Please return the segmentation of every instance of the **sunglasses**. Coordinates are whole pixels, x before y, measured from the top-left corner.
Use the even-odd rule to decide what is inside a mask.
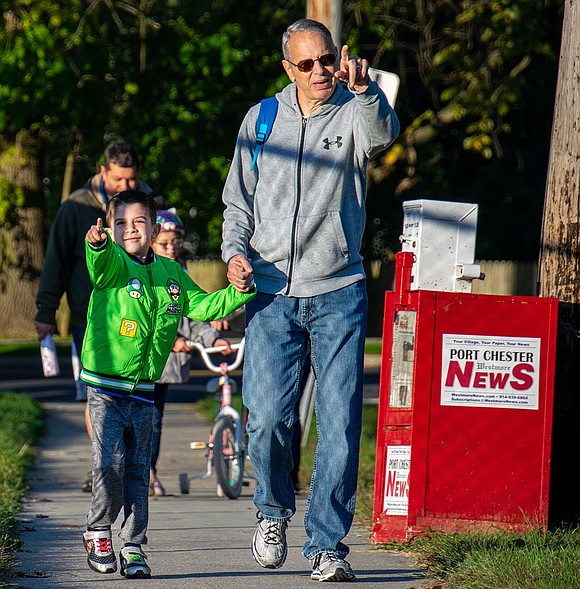
[[[323,55],[318,58],[314,59],[309,59],[303,60],[295,64],[289,60],[287,60],[291,65],[295,67],[301,72],[305,73],[310,72],[313,68],[316,61],[320,62],[321,66],[325,67],[333,65],[336,61],[336,55],[332,53],[328,53]]]

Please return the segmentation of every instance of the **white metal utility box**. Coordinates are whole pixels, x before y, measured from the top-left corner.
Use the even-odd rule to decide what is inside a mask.
[[[478,208],[477,204],[427,200],[415,200],[403,202],[404,219],[403,224],[403,233],[400,238],[403,252],[412,252],[415,257],[411,279],[411,289],[416,290],[420,289],[470,293],[473,279],[482,278],[479,265],[474,263]]]

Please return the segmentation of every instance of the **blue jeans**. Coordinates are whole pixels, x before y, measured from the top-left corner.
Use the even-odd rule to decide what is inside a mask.
[[[315,409],[318,439],[305,516],[305,527],[308,538],[301,553],[310,560],[321,552],[332,552],[342,557],[348,554],[349,549],[342,541],[351,527],[355,508],[361,424],[364,344],[368,305],[365,281],[359,282],[336,291],[308,298],[296,298],[260,293],[246,305],[246,352],[243,380],[243,398],[248,410],[249,452],[257,483],[253,502],[265,518],[278,521],[288,520],[295,512],[295,497],[290,474],[292,467],[292,434],[304,371],[308,365],[308,349],[317,380]]]

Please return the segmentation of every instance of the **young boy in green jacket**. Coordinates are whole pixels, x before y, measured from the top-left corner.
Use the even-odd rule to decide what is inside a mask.
[[[89,412],[92,428],[93,491],[84,540],[89,567],[99,573],[112,573],[118,569],[112,542],[111,528],[124,506],[124,518],[119,536],[123,544],[120,553],[120,573],[128,578],[148,578],[152,574],[141,546],[147,543],[148,499],[154,382],[160,378],[173,344],[180,318],[184,316],[201,321],[217,320],[245,304],[255,293],[243,294],[230,287],[209,294],[197,286],[177,262],[154,254],[149,245],[158,233],[155,203],[150,196],[137,190],[128,190],[117,194],[107,202],[106,217],[110,230],[105,232],[101,218],[88,231],[86,237],[87,268],[94,288],[89,305],[87,329],[82,349],[82,380],[87,383]]]

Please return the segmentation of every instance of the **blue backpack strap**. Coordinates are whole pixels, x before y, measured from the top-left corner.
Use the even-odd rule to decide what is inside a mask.
[[[266,99],[262,99],[260,105],[260,109],[256,124],[256,144],[252,164],[250,169],[253,170],[255,166],[258,156],[264,144],[267,140],[270,134],[277,114],[278,102],[275,96]]]

